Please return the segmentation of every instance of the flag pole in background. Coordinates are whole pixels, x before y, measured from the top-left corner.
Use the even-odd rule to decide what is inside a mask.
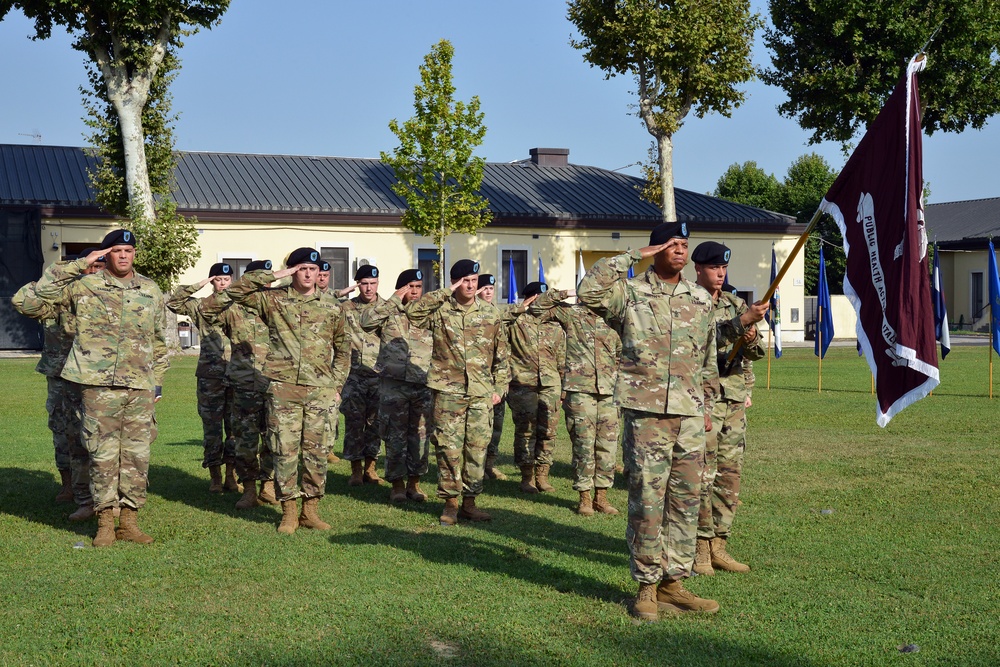
[[[819,359],[819,391],[822,391],[822,361],[835,334],[832,317],[831,299],[826,274],[826,268],[823,243],[821,239],[820,244],[818,278],[817,317],[817,336],[814,350]]]
[[[993,351],[1000,355],[1000,321],[1000,277],[996,261],[995,248],[991,237],[988,246],[988,274],[990,309],[990,334],[989,379],[990,390],[989,397],[993,399]]]
[[[513,254],[512,252],[509,256],[508,275],[508,303],[512,304],[516,303],[518,290],[514,271]]]
[[[546,283],[542,261],[541,253],[538,254],[539,272],[539,276],[538,281],[542,283]]]

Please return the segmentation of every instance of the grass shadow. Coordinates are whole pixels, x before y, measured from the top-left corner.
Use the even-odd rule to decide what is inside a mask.
[[[267,505],[247,510],[238,510],[234,507],[241,494],[232,492],[217,494],[208,492],[209,478],[206,470],[205,477],[193,475],[186,471],[162,464],[151,464],[149,474],[150,481],[148,493],[164,499],[186,505],[193,508],[226,515],[235,518],[259,523],[274,524],[274,514]]]
[[[80,535],[90,536],[94,529],[93,521],[77,523],[68,521],[68,515],[77,509],[74,503],[57,503],[53,500],[60,487],[53,474],[37,470],[17,468],[0,468],[0,513],[20,517],[28,521],[71,532]]]

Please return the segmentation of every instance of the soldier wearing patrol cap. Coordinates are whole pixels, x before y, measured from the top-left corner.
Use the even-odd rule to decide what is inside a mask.
[[[506,393],[509,380],[507,346],[499,313],[477,298],[479,263],[468,258],[455,263],[450,270],[452,285],[429,293],[407,306],[406,314],[412,325],[431,330],[433,340],[428,385],[434,392],[433,427],[431,441],[435,449],[438,466],[438,497],[445,500],[445,507],[440,519],[442,525],[453,525],[461,518],[472,521],[488,521],[492,517],[476,507],[476,497],[481,493],[485,455],[492,430],[493,408]],[[462,495],[461,510],[458,498]]]
[[[732,572],[748,572],[751,568],[731,557],[727,550],[727,543],[739,497],[741,474],[747,424],[746,416],[749,394],[747,373],[752,385],[752,371],[743,363],[762,358],[767,352],[756,325],[767,311],[767,303],[746,304],[725,282],[732,251],[723,244],[710,241],[698,245],[692,254],[698,284],[709,292],[713,300],[712,314],[715,325],[721,394],[712,411],[712,430],[707,434],[704,478],[703,482],[694,572],[712,576],[716,569]],[[743,342],[737,357],[730,364],[728,359],[736,341],[741,338]]]
[[[640,587],[631,612],[640,619],[655,621],[659,607],[680,611],[716,612],[720,606],[715,601],[699,598],[685,589],[681,581],[689,576],[694,562],[705,448],[705,435],[718,391],[715,327],[712,318],[712,298],[705,289],[680,276],[688,258],[687,223],[663,223],[652,230],[649,246],[595,262],[578,289],[579,300],[620,332],[623,348],[614,397],[623,410],[623,455],[629,492],[626,538],[630,554],[630,571]],[[628,270],[642,259],[653,257],[653,265],[643,274],[628,279]]]
[[[195,284],[178,286],[167,298],[166,307],[176,314],[187,316],[199,333],[200,352],[196,370],[197,386],[196,392],[198,412],[203,424],[203,467],[210,471],[209,493],[239,490],[235,472],[235,441],[232,434],[231,415],[233,392],[226,379],[227,367],[231,353],[230,341],[219,327],[206,319],[199,309],[202,299],[193,296],[211,282],[213,293],[223,292],[231,285],[233,278],[232,265],[221,262],[212,265],[206,278]],[[225,463],[225,480],[221,471]]]
[[[161,394],[162,378],[168,366],[164,299],[155,282],[133,271],[136,240],[130,230],[120,229],[107,234],[99,249],[67,265],[49,265],[36,285],[36,294],[45,302],[71,309],[75,317],[74,340],[60,376],[80,386],[82,413],[81,438],[91,457],[91,493],[98,518],[98,529],[93,546],[110,546],[116,539],[148,544],[154,540],[138,527],[137,513],[145,505],[151,443],[157,435],[154,404]],[[97,274],[82,275],[102,255],[107,259],[106,268]],[[114,504],[121,506],[120,527],[114,528]]]
[[[364,331],[360,323],[363,313],[384,301],[378,294],[379,270],[371,264],[359,267],[354,278],[359,295],[342,303],[351,341],[351,371],[344,389],[340,410],[345,416],[345,434],[343,446],[343,458],[351,462],[352,472],[348,482],[350,486],[382,483],[376,469],[381,442],[378,423],[379,379],[375,367],[379,355],[380,341],[377,333]]]

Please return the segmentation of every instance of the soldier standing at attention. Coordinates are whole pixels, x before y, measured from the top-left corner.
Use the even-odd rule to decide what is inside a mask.
[[[247,273],[229,289],[232,300],[258,312],[269,328],[269,349],[263,371],[270,381],[267,392],[268,432],[274,452],[276,486],[283,514],[278,530],[279,534],[293,534],[299,526],[321,530],[331,527],[318,516],[318,501],[325,493],[329,441],[326,432],[327,413],[335,411],[349,370],[350,348],[343,310],[333,297],[316,292],[315,283],[320,261],[318,252],[310,248],[299,248],[289,255],[285,269],[273,272],[266,269]],[[292,277],[291,285],[270,289],[269,284],[288,275]],[[303,497],[301,512],[297,518],[297,499]],[[302,467],[301,490],[299,486],[300,454]]]
[[[450,271],[452,285],[429,293],[407,306],[406,312],[411,324],[432,331],[433,343],[428,385],[434,392],[433,427],[431,441],[435,449],[438,466],[438,497],[446,501],[440,520],[443,525],[455,525],[459,517],[472,521],[488,521],[492,517],[476,507],[476,497],[481,493],[485,456],[492,429],[493,408],[506,392],[509,379],[506,342],[500,317],[496,310],[477,299],[479,263],[467,258],[454,263]],[[463,497],[460,510],[458,495]]]
[[[558,323],[550,322],[543,324],[530,311],[518,316],[508,327],[510,350],[511,382],[507,399],[514,425],[514,459],[522,474],[520,490],[525,493],[550,492],[556,489],[547,481],[552,462],[558,415],[558,405],[561,393],[561,377],[565,361],[565,336]],[[527,306],[547,291],[547,284],[533,281],[524,287],[521,294],[523,308]]]
[[[219,327],[230,341],[232,354],[226,370],[226,380],[233,393],[231,421],[235,443],[235,465],[238,478],[244,488],[244,494],[235,505],[236,509],[247,509],[257,506],[258,502],[276,504],[273,454],[267,430],[266,401],[269,380],[264,374],[264,364],[268,353],[269,329],[258,313],[243,305],[232,302],[227,289],[215,293],[202,300],[199,306],[202,315],[212,324]],[[246,272],[272,269],[271,260],[255,260],[247,265]],[[258,479],[261,483],[260,493],[256,492]]]
[[[502,400],[494,406],[493,428],[491,438],[487,451],[484,473],[485,479],[506,480],[507,476],[496,467],[496,461],[499,450],[499,442],[501,438],[505,416],[505,401]],[[477,296],[487,303],[499,309],[495,302],[495,276],[488,274],[479,274]]]
[[[566,424],[573,446],[572,458],[575,475],[573,487],[580,494],[577,512],[586,517],[596,513],[619,514],[606,498],[607,490],[613,486],[619,435],[619,411],[613,396],[622,344],[619,335],[600,317],[584,306],[566,303],[575,294],[575,290],[547,291],[529,310],[541,323],[557,322],[566,333],[566,352],[564,382],[565,397],[563,402]]]
[[[337,413],[332,413],[328,419],[327,428],[330,446],[327,459],[329,464],[337,463],[341,460],[334,452],[334,445],[338,436],[339,418]],[[316,288],[321,293],[327,293],[337,296],[334,291],[329,285],[331,274],[331,268],[330,263],[324,260],[320,260],[320,269],[317,275]]]
[[[136,239],[129,230],[116,230],[105,236],[100,249],[64,266],[55,263],[46,269],[36,286],[36,294],[45,301],[71,310],[75,318],[75,337],[62,372],[62,378],[80,385],[82,413],[82,440],[91,457],[91,490],[99,528],[93,542],[95,547],[112,545],[116,539],[148,544],[154,539],[140,530],[136,514],[145,505],[151,443],[157,435],[154,404],[160,398],[162,379],[168,365],[165,335],[166,320],[163,296],[155,282],[133,271]],[[106,259],[106,270],[92,275],[82,275],[102,254]],[[119,529],[114,529],[114,507],[117,502],[121,508]]]
[[[712,576],[715,569],[739,573],[749,572],[750,567],[731,558],[726,548],[739,495],[743,456],[745,449],[746,411],[749,394],[743,361],[761,360],[767,353],[756,323],[763,319],[768,303],[748,306],[725,281],[732,251],[722,244],[710,241],[698,245],[691,256],[696,268],[697,283],[708,291],[713,299],[713,319],[716,325],[721,394],[712,411],[712,431],[708,434],[706,444],[706,464],[703,484],[694,572]],[[727,363],[735,342],[742,337],[743,341],[739,354],[732,364]]]
[[[378,294],[379,274],[377,267],[368,264],[359,268],[354,276],[359,295],[349,300],[342,302],[351,342],[351,369],[343,394],[343,401],[340,408],[345,417],[345,436],[343,446],[343,458],[351,462],[352,472],[348,482],[350,486],[381,483],[376,467],[381,441],[378,422],[379,380],[375,367],[379,355],[380,341],[378,334],[363,331],[360,325],[361,316],[365,311],[374,307],[383,300]]]
[[[712,298],[703,288],[680,277],[688,258],[687,223],[664,223],[653,229],[648,247],[597,261],[581,282],[578,292],[579,300],[619,330],[623,346],[615,392],[616,401],[623,409],[623,455],[629,488],[627,539],[630,555],[630,571],[640,587],[632,611],[639,619],[656,621],[659,607],[675,611],[717,612],[719,603],[695,596],[684,588],[681,580],[690,576],[694,559],[705,449],[705,435],[718,389],[715,330],[712,319]],[[628,269],[646,257],[653,257],[653,265],[643,274],[628,280]]]
[[[433,409],[433,395],[427,384],[427,374],[431,359],[432,337],[429,330],[412,325],[405,314],[405,307],[423,295],[423,276],[419,269],[409,269],[400,273],[396,282],[396,291],[390,299],[381,301],[361,313],[360,325],[364,331],[378,334],[381,344],[375,369],[379,374],[379,421],[382,437],[386,443],[386,480],[391,483],[390,502],[425,501],[427,496],[419,488],[420,477],[426,475],[428,468],[428,447]]]
[[[232,390],[226,380],[227,365],[231,354],[230,342],[221,329],[203,316],[199,309],[202,299],[192,296],[210,283],[215,294],[230,287],[233,278],[231,265],[227,263],[215,263],[210,269],[208,277],[196,284],[180,286],[169,295],[166,304],[168,309],[177,314],[187,316],[199,332],[200,351],[196,371],[198,412],[203,424],[203,468],[208,468],[210,475],[209,492],[238,491],[238,486],[235,474],[235,444],[230,421]],[[221,470],[225,463],[225,481]]]

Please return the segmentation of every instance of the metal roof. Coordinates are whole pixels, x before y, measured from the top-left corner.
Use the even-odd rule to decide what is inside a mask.
[[[994,236],[1000,236],[1000,198],[983,199],[952,202],[926,205],[925,212],[929,240],[940,243],[940,248],[957,250],[962,249],[985,248],[990,238]]]
[[[174,196],[179,209],[197,215],[201,212],[331,214],[401,215],[406,203],[390,189],[395,179],[390,167],[374,159],[332,157],[198,152],[178,152]],[[639,197],[644,180],[596,167],[575,165],[541,166],[529,160],[512,163],[487,163],[481,193],[489,202],[495,218],[513,221],[520,218],[536,222],[552,220],[635,222],[648,226],[661,220],[659,208]],[[0,145],[0,205],[46,205],[72,207],[95,205],[86,170],[96,163],[85,148],[26,145]],[[749,224],[785,227],[795,222],[791,217],[681,189],[675,189],[678,219],[694,223]]]

